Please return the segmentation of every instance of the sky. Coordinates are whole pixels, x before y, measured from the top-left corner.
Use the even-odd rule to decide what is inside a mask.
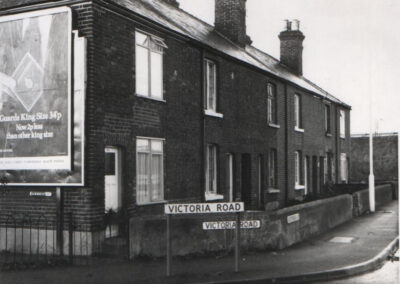
[[[303,75],[346,103],[352,105],[351,120],[351,133],[369,133],[371,116],[373,132],[389,132],[400,131],[400,0],[394,0],[247,0],[247,34],[251,37],[254,46],[279,59],[280,54],[279,50],[280,46],[278,35],[283,29],[285,19],[300,19],[300,28],[306,37],[303,43],[304,47],[303,56]],[[214,24],[214,0],[178,0],[181,8],[212,25]]]

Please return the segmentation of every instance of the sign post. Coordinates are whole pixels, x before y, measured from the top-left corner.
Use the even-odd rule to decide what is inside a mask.
[[[172,254],[172,248],[171,229],[171,215],[168,214],[167,217],[167,261],[167,276],[171,276],[171,272]]]
[[[171,238],[172,232],[171,223],[172,215],[193,214],[225,213],[236,213],[236,232],[235,255],[235,272],[239,272],[240,242],[240,212],[244,212],[244,202],[224,202],[222,203],[194,203],[172,204],[167,204],[163,207],[167,218],[166,227],[166,246],[167,250],[166,263],[166,275],[171,277],[172,257],[172,242]]]
[[[235,272],[239,272],[239,268],[240,250],[240,212],[236,213],[236,220],[235,239]]]

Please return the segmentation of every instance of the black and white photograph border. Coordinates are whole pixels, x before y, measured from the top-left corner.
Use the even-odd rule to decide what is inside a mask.
[[[400,73],[400,34],[397,30],[400,0],[0,0],[0,283],[338,283],[396,284],[400,282],[398,186],[400,171],[400,126],[398,84]]]

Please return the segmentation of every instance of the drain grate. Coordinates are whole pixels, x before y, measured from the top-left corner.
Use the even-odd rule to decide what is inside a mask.
[[[335,237],[331,239],[330,238],[329,242],[338,243],[351,243],[356,239],[353,237]]]

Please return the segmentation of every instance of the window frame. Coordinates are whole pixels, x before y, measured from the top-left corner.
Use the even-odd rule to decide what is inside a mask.
[[[331,105],[327,103],[326,102],[324,106],[325,122],[325,133],[326,135],[330,135],[331,133]]]
[[[299,132],[304,132],[302,117],[302,100],[300,94],[296,93],[294,95],[294,122],[295,130]]]
[[[162,138],[146,137],[136,137],[136,201],[137,205],[145,205],[150,204],[165,203],[164,175],[165,169],[165,164],[164,160],[165,156],[164,145],[166,140]],[[147,175],[147,179],[149,182],[146,187],[149,188],[148,196],[148,200],[139,200],[138,188],[138,184],[139,176],[138,178],[139,160],[139,154],[149,154],[147,169],[146,167]],[[161,161],[160,184],[160,190],[159,194],[160,198],[156,200],[152,200],[153,190],[154,190],[151,183],[152,169],[151,165],[153,156],[161,156],[160,163]],[[138,141],[140,140],[147,141],[149,149],[147,150],[138,150]],[[152,141],[161,142],[161,151],[152,151]]]
[[[347,153],[340,153],[340,183],[348,183],[348,177],[349,173],[348,168],[348,163]]]
[[[339,128],[340,138],[345,139],[346,137],[346,114],[345,110],[341,109],[339,111]]]
[[[303,175],[304,191],[304,195],[307,195],[308,193],[308,189],[310,181],[309,178],[310,164],[309,160],[309,156],[304,155],[303,160],[304,162],[303,167],[304,171]]]
[[[229,202],[233,202],[235,198],[234,193],[235,193],[234,186],[235,167],[234,166],[235,161],[234,154],[230,152],[226,154],[226,171],[227,175],[226,178],[227,186],[227,190],[229,198]]]
[[[302,183],[302,166],[303,164],[302,153],[300,150],[296,150],[295,152],[294,159],[294,165],[295,173],[294,177],[295,185],[295,189],[304,189],[304,185]]]
[[[275,148],[271,148],[269,152],[268,161],[268,187],[272,189],[276,189],[278,188],[277,183],[277,151]]]
[[[205,179],[206,183],[205,184],[205,190],[206,194],[215,195],[219,194],[218,193],[218,148],[216,144],[214,144],[208,143],[206,147],[206,175]],[[210,190],[210,149],[212,149],[213,157],[213,173],[214,179],[213,184],[213,188],[214,189]]]
[[[218,106],[217,99],[218,95],[217,86],[217,66],[216,62],[210,59],[206,58],[204,59],[205,73],[205,99],[204,97],[205,102],[204,106],[206,110],[210,112],[217,113]],[[209,105],[210,98],[210,94],[209,90],[210,90],[209,86],[210,86],[209,80],[210,78],[209,74],[210,70],[210,63],[213,68],[212,67],[212,71],[214,74],[214,80],[213,84],[214,84],[213,102],[213,106]]]
[[[267,86],[267,120],[269,125],[272,126],[279,126],[278,122],[277,107],[277,89],[275,84],[268,81]]]
[[[144,31],[137,29],[135,31],[135,92],[136,96],[150,99],[165,102],[164,93],[164,50],[168,48],[163,39],[159,37]],[[139,76],[137,75],[138,67],[138,56],[137,58],[138,51],[138,47],[146,49],[148,57],[147,60],[147,94],[141,93],[138,92],[138,80]],[[159,96],[152,93],[152,80],[152,53],[161,54],[161,63],[160,70],[161,90]],[[136,39],[138,34],[148,37],[149,44],[145,45],[138,43]],[[159,49],[154,48],[158,47]]]

